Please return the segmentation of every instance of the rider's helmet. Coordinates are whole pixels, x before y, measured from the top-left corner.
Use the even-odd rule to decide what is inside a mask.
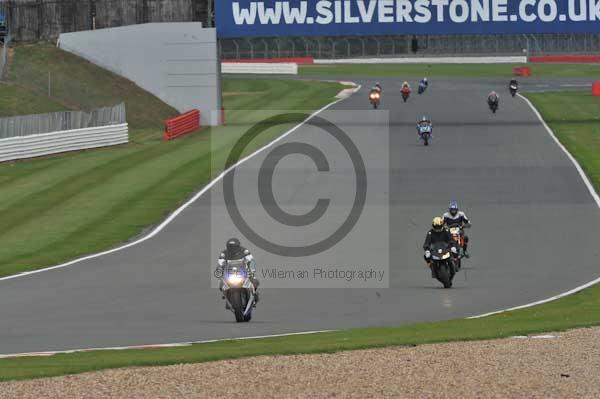
[[[376,82],[375,85],[377,87],[381,87],[380,83],[378,82]]]
[[[444,222],[442,218],[440,217],[435,217],[432,222],[432,227],[434,231],[439,232],[443,230]]]
[[[426,116],[423,116],[421,120],[421,122],[428,122],[428,120]]]
[[[235,253],[239,251],[241,245],[239,239],[235,238],[230,238],[232,239],[227,240],[226,247],[228,252],[233,253]]]
[[[449,205],[449,212],[452,216],[456,216],[458,214],[459,208],[457,201],[451,201]]]
[[[428,81],[426,77],[424,77],[423,80],[424,83],[427,83]]]
[[[402,87],[406,87],[409,86],[408,82],[406,81],[404,81],[402,85]]]

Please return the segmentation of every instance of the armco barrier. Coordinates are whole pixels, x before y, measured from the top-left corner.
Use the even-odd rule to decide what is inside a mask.
[[[123,124],[55,132],[8,138],[0,140],[0,162],[21,159],[38,157],[53,154],[86,149],[110,146],[128,143],[129,139],[128,132],[128,123]]]
[[[300,65],[309,65],[314,64],[314,59],[311,57],[289,57],[285,58],[269,58],[247,59],[238,59],[222,60],[223,63],[294,63]]]
[[[600,97],[600,82],[594,82],[592,85],[592,92],[593,96],[597,96]]]
[[[222,63],[221,73],[244,74],[283,74],[298,75],[298,65],[294,63]]]
[[[166,140],[171,140],[181,136],[189,133],[200,128],[200,110],[192,110],[176,117],[165,121],[165,131],[163,137]]]
[[[552,55],[550,56],[531,56],[529,59],[530,62],[535,63],[600,63],[600,55]]]

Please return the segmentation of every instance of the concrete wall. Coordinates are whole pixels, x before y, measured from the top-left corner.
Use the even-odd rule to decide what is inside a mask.
[[[203,29],[201,23],[153,23],[106,29],[61,34],[59,40],[60,47],[130,80],[181,112],[186,112],[196,108],[201,111],[203,125],[218,125],[218,112],[221,108],[219,69],[217,58],[216,30],[211,28]]]

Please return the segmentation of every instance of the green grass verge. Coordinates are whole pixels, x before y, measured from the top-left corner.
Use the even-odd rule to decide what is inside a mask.
[[[224,81],[224,91],[234,94],[225,96],[228,126],[210,129],[167,143],[162,142],[160,131],[122,147],[67,154],[61,156],[0,165],[0,219],[4,225],[0,232],[0,277],[52,265],[86,254],[110,248],[139,234],[146,228],[158,222],[206,183],[219,170],[211,170],[211,166],[224,164],[224,158],[235,141],[249,126],[247,109],[301,110],[318,108],[332,101],[342,86],[336,83],[326,83],[276,80],[234,80]],[[293,123],[286,123],[268,131],[248,147],[249,152],[290,128]]]
[[[0,83],[0,117],[6,117],[11,116],[62,111],[67,109],[59,103],[45,97],[41,97],[34,93],[15,85],[6,83]]]
[[[559,93],[531,93],[526,96],[533,102],[555,133],[558,138],[577,159],[598,192],[600,192],[600,97],[594,97],[590,93],[574,92],[561,92]]]
[[[327,353],[346,350],[420,344],[439,342],[490,339],[600,325],[600,286],[595,286],[577,294],[544,305],[480,319],[443,321],[398,327],[357,329],[312,335],[200,344],[189,347],[148,350],[102,351],[60,355],[38,358],[20,358],[0,360],[0,380],[26,379],[62,375],[111,368],[138,366],[153,366],[184,363],[193,363],[253,356],[310,353]],[[599,116],[600,112],[600,99],[578,93],[561,93],[528,94],[562,141],[591,176],[596,188],[600,187],[600,130]],[[249,82],[245,90],[256,90]]]
[[[339,64],[337,65],[310,65],[300,66],[299,74],[303,76],[333,76],[394,77],[416,77],[420,78],[424,76],[431,77],[511,77],[513,66],[523,66],[527,64],[407,64],[372,64],[367,65],[351,64]],[[532,71],[534,77],[597,77],[600,73],[600,65],[586,64],[528,64]]]
[[[39,113],[64,109],[88,109],[125,101],[130,125],[131,144],[125,146],[66,154],[47,158],[0,164],[0,218],[3,227],[0,231],[0,277],[57,264],[79,256],[111,248],[134,237],[159,221],[210,180],[216,165],[224,165],[224,156],[235,141],[248,128],[249,116],[258,117],[247,110],[312,110],[331,102],[342,87],[336,83],[240,79],[224,79],[224,104],[227,110],[228,126],[205,130],[169,143],[162,142],[162,121],[178,112],[130,82],[95,66],[82,59],[51,46],[42,44],[16,47],[9,66],[9,84],[0,86],[0,105],[4,115]],[[280,134],[293,124],[289,121],[275,129],[271,129],[248,147],[248,152]],[[48,73],[51,87],[48,97]]]

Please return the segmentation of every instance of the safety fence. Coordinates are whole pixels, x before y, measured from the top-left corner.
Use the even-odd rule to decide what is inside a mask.
[[[102,147],[124,144],[128,143],[129,139],[128,130],[128,125],[124,122],[123,124],[64,131],[7,138],[0,140],[0,162],[44,156],[52,154]]]
[[[584,33],[572,34],[558,33],[556,34],[509,34],[487,35],[422,35],[414,36],[404,35],[382,36],[302,37],[270,37],[225,39],[219,41],[222,59],[232,60],[237,59],[308,57],[323,59],[362,57],[388,57],[412,55],[422,56],[435,55],[532,55],[555,54],[589,54],[600,53],[600,34],[592,33]]]
[[[0,42],[0,81],[5,78],[7,73],[6,69],[8,62],[8,54],[9,48],[12,38],[10,34],[3,38],[3,42]]]
[[[126,113],[125,104],[123,103],[114,106],[101,108],[90,111],[66,111],[44,114],[20,116],[0,118],[0,139],[72,130],[103,126],[116,125],[126,123]]]

